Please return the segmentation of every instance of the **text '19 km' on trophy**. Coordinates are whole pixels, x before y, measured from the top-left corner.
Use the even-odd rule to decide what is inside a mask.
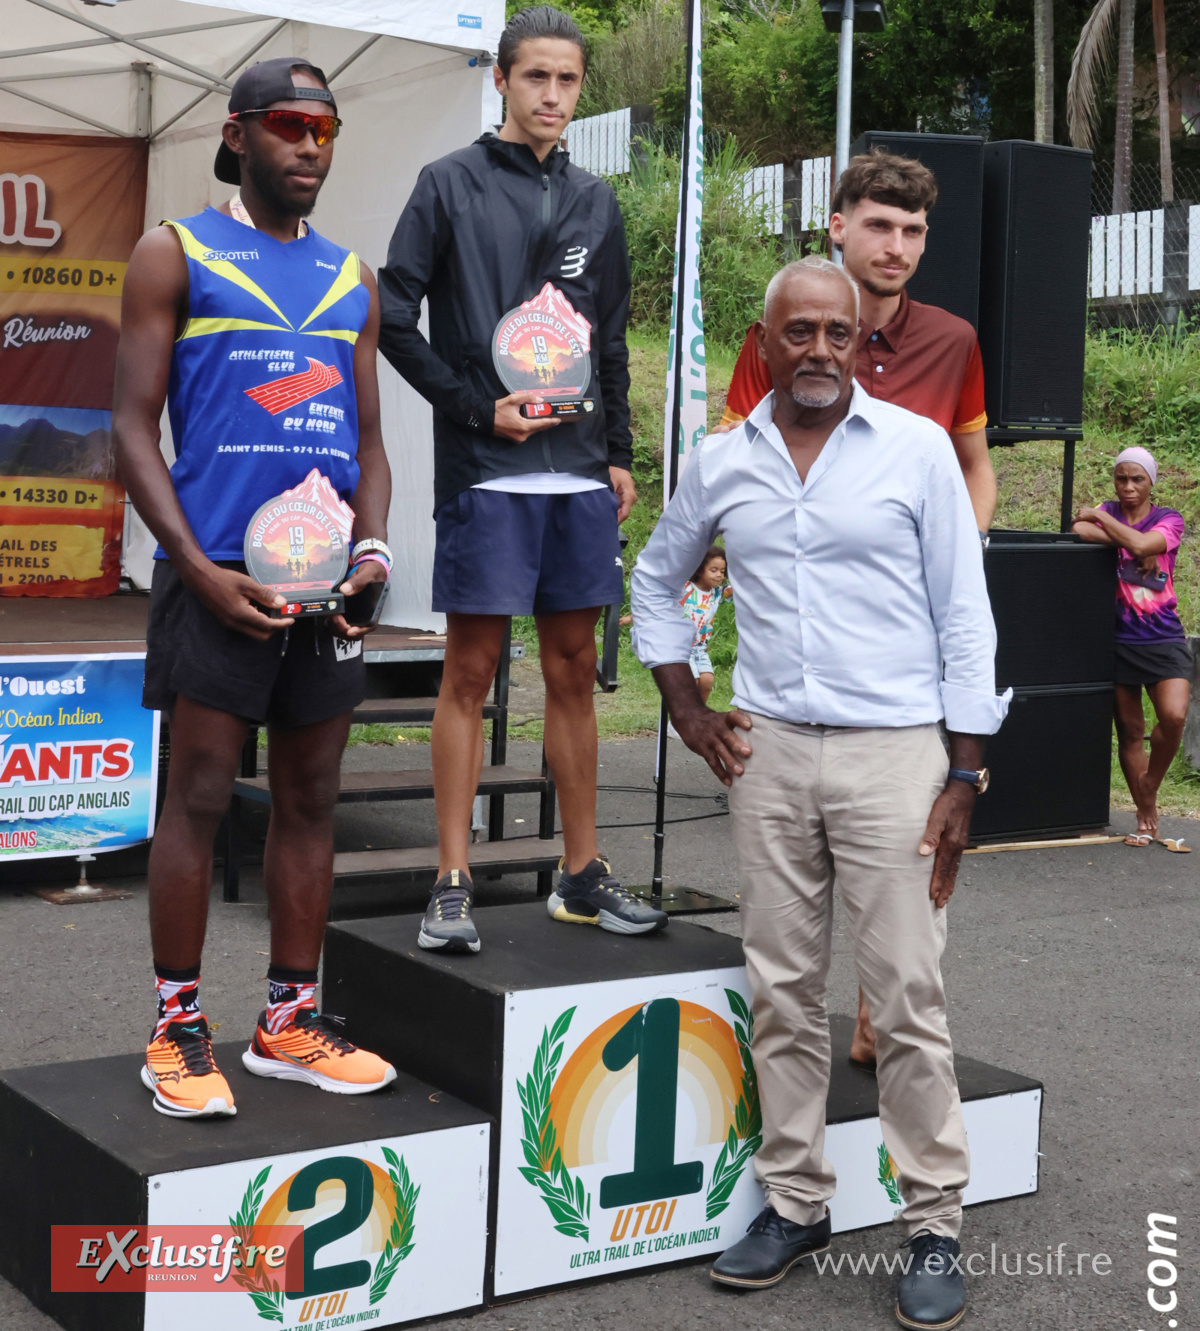
[[[510,393],[535,392],[545,400],[522,404],[521,414],[527,418],[578,417],[593,412],[596,402],[583,396],[591,380],[590,322],[577,312],[562,292],[547,281],[537,296],[505,314],[495,328],[492,343],[493,362],[498,376]]]
[[[323,616],[343,612],[345,598],[337,589],[347,571],[354,512],[338,495],[327,478],[314,468],[301,484],[267,501],[258,509],[247,528],[244,540],[244,556],[249,576],[286,597],[286,605],[265,611],[271,617]]]

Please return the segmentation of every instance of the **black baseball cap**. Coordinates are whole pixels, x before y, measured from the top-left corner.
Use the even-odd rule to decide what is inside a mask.
[[[323,71],[305,59],[294,57],[280,57],[257,63],[241,73],[231,90],[228,106],[229,114],[265,109],[279,101],[306,100],[327,104],[336,116],[336,103],[333,95],[326,87],[295,86],[292,76],[293,69],[304,69],[324,84],[328,83]],[[222,141],[215,158],[214,171],[217,180],[234,185],[240,185],[240,166],[238,156]]]

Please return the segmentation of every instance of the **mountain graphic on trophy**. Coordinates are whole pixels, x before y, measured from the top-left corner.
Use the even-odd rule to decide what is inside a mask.
[[[247,528],[244,540],[244,555],[248,573],[260,583],[283,594],[288,602],[283,608],[265,612],[274,617],[300,617],[341,613],[345,599],[337,587],[346,575],[354,513],[339,496],[327,478],[314,468],[299,485],[269,500],[258,509]]]
[[[492,341],[493,360],[498,376],[510,392],[537,391],[545,400],[525,404],[520,410],[525,417],[575,417],[594,411],[595,401],[584,396],[591,379],[590,340],[591,324],[573,308],[563,293],[547,281],[537,296],[509,311],[497,324]]]

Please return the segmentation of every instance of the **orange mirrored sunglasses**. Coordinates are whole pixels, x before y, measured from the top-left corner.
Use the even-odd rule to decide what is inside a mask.
[[[316,115],[281,109],[241,111],[232,115],[231,119],[240,119],[249,116],[261,117],[261,123],[271,132],[289,143],[299,143],[310,131],[317,146],[322,147],[338,136],[342,122],[338,117],[330,115]]]

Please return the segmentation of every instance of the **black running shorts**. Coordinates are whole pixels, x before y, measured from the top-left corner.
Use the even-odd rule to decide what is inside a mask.
[[[336,639],[324,618],[300,618],[262,643],[221,623],[183,583],[170,561],[155,560],[148,621],[143,706],[170,714],[179,694],[197,703],[255,722],[291,729],[324,721],[356,708],[365,697],[365,667],[361,640]]]

